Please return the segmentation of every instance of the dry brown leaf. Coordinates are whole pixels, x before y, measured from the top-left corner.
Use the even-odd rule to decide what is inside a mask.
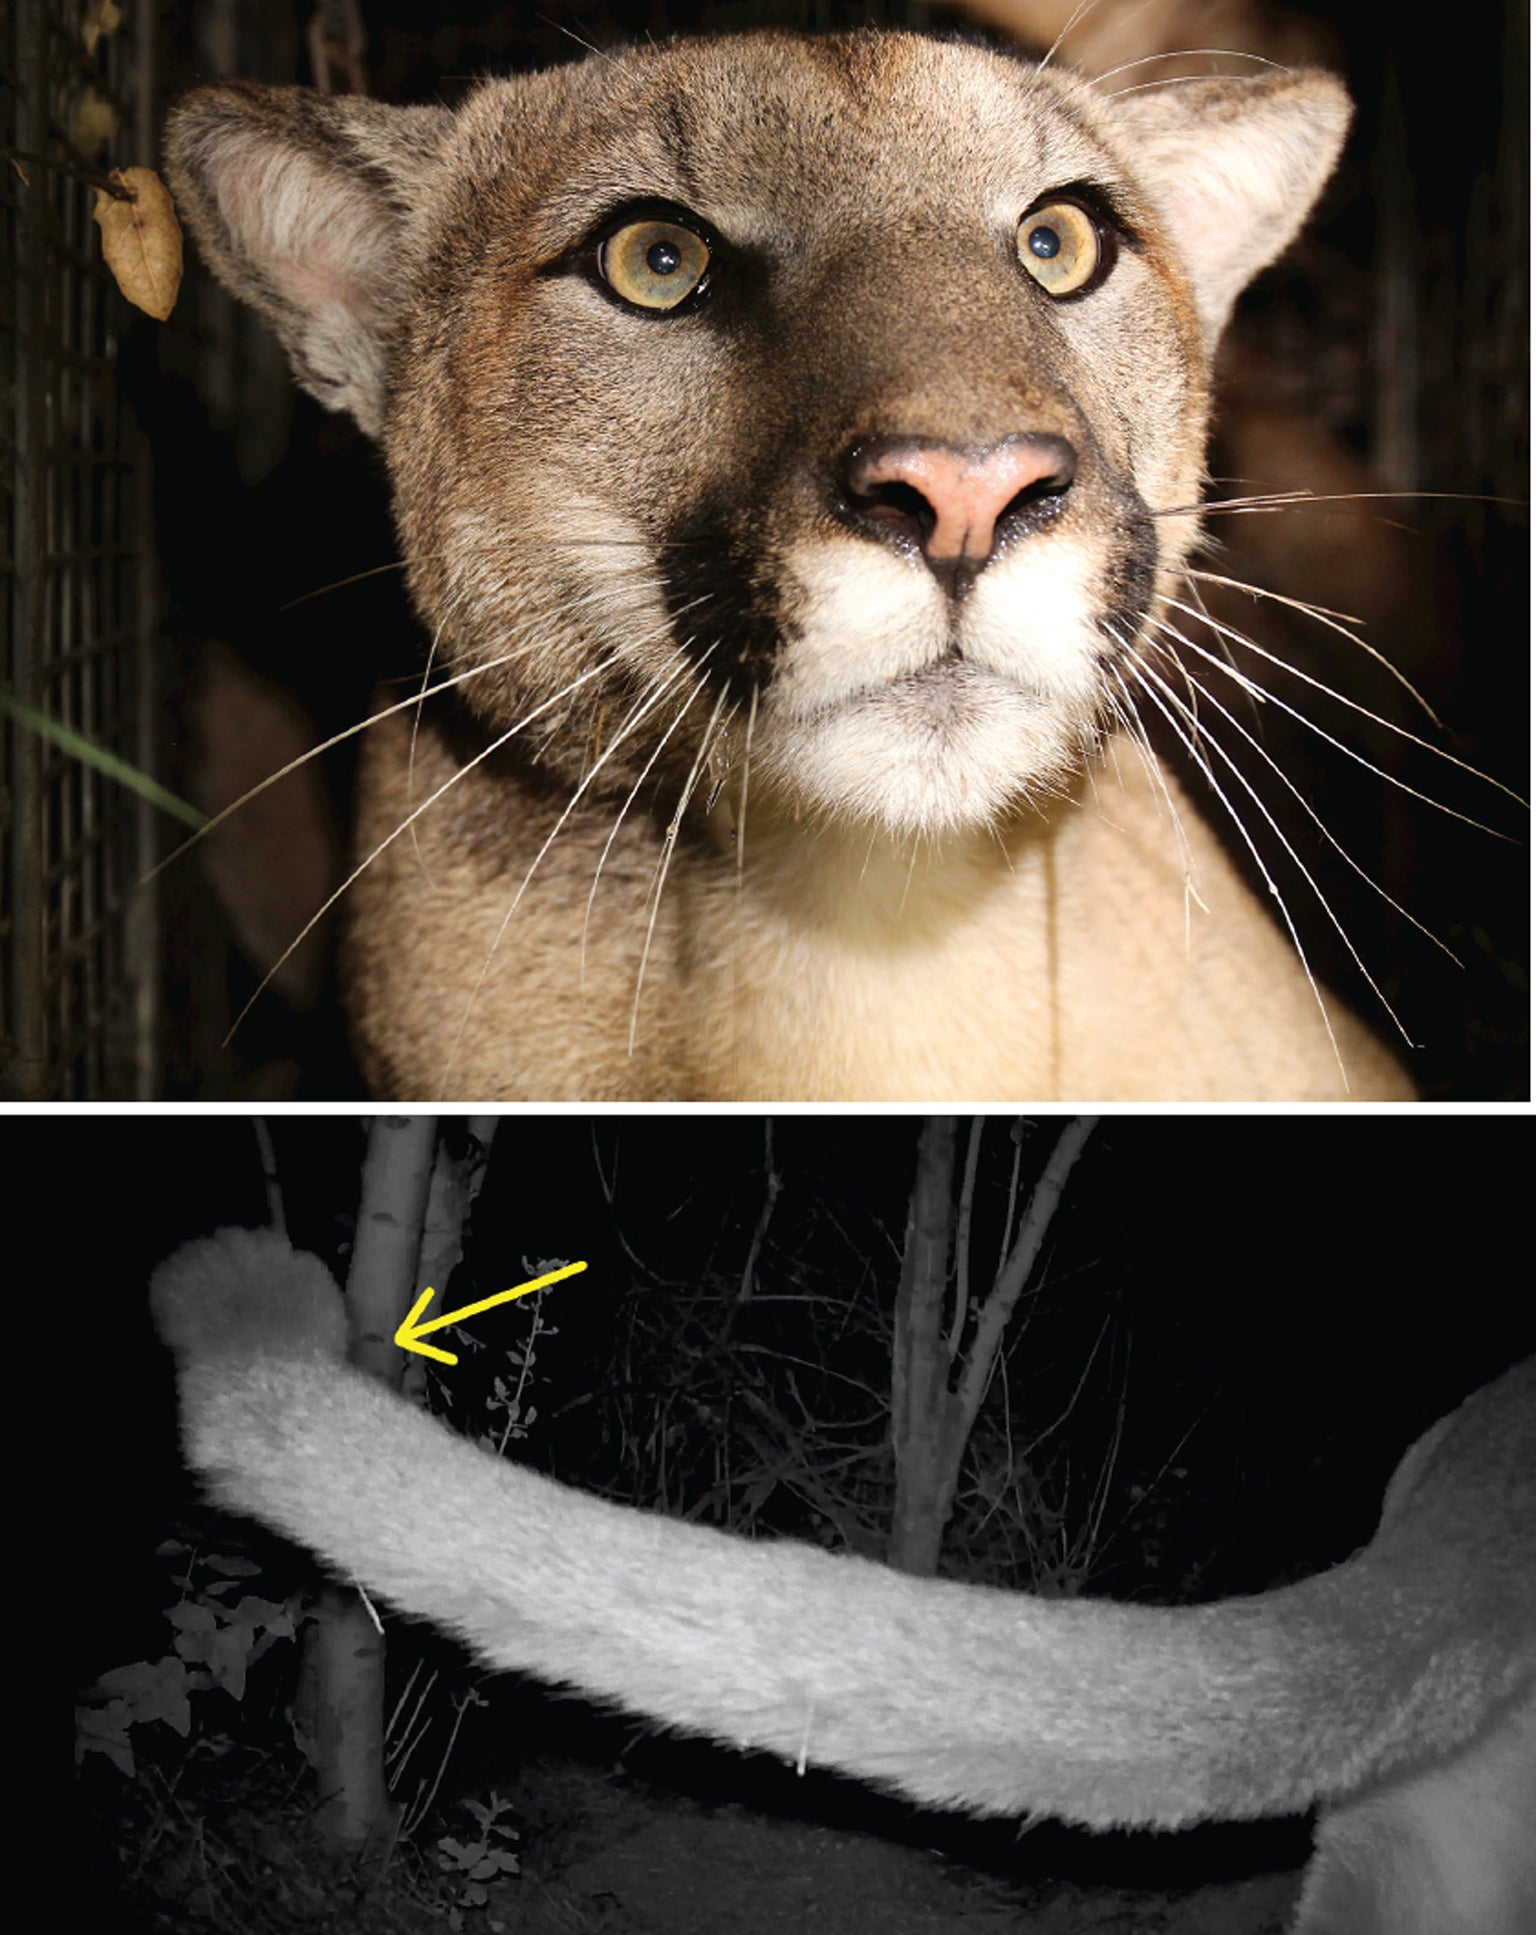
[[[119,116],[116,108],[109,99],[93,87],[88,87],[75,103],[72,120],[73,143],[81,153],[93,155],[115,137],[119,126]]]
[[[121,200],[98,188],[94,216],[101,229],[104,258],[125,298],[156,319],[166,321],[174,306],[182,276],[182,234],[169,193],[152,170],[140,167],[112,171],[110,179],[130,191],[133,200]]]
[[[81,34],[86,53],[93,54],[100,39],[111,34],[122,24],[123,13],[113,0],[94,0],[81,24]]]

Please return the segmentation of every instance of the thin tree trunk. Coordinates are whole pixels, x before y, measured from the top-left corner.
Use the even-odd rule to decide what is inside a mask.
[[[435,1317],[450,1308],[450,1280],[463,1254],[470,1218],[488,1168],[491,1144],[500,1117],[469,1117],[462,1148],[449,1148],[460,1140],[446,1133],[437,1139],[416,1270],[416,1294],[429,1285],[438,1292],[426,1316]],[[424,1390],[428,1360],[415,1353],[408,1355],[402,1387],[418,1399]]]
[[[1098,1119],[1068,1119],[1006,1245],[987,1296],[971,1311],[969,1240],[982,1125],[973,1123],[958,1200],[954,1188],[956,1125],[952,1118],[930,1118],[922,1128],[898,1295],[893,1353],[892,1432],[896,1466],[896,1503],[888,1554],[891,1565],[924,1577],[936,1571],[945,1526],[951,1514],[964,1449],[1001,1351],[1009,1322],[1032,1273],[1071,1172]]]
[[[287,1234],[286,1213],[274,1146],[268,1124],[264,1118],[252,1117],[251,1124],[258,1150],[270,1224],[275,1229]]]
[[[956,1214],[953,1185],[956,1120],[931,1116],[922,1125],[898,1293],[893,1344],[892,1429],[896,1468],[896,1500],[887,1560],[897,1568],[924,1576],[935,1571],[942,1533],[951,1507],[959,1452],[952,1442],[957,1417],[949,1388],[950,1356],[946,1346],[944,1318]]]
[[[381,1844],[392,1836],[395,1816],[384,1775],[384,1641],[371,1609],[352,1588],[329,1583],[323,1590],[314,1646],[316,1697],[315,1735],[322,1833],[350,1850]],[[392,1340],[413,1299],[437,1134],[436,1117],[380,1115],[371,1121],[347,1291],[352,1361],[393,1386],[400,1383],[404,1358]]]

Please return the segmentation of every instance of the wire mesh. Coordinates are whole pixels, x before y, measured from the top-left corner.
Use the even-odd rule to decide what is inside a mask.
[[[15,0],[8,13],[3,78],[5,270],[4,350],[15,401],[5,462],[10,474],[3,559],[7,644],[4,689],[27,713],[8,710],[4,724],[3,879],[0,883],[0,1084],[15,1098],[128,1099],[155,1094],[157,1085],[156,944],[153,889],[140,884],[153,859],[151,809],[121,784],[36,725],[34,714],[145,772],[154,771],[152,683],[159,603],[153,565],[147,448],[126,396],[123,369],[132,316],[100,260],[90,176],[150,156],[154,13],[95,0]]]

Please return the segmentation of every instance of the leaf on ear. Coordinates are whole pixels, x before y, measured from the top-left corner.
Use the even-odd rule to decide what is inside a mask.
[[[126,300],[158,320],[167,320],[174,306],[182,278],[182,234],[170,195],[153,170],[141,167],[112,171],[110,179],[128,191],[132,199],[122,200],[98,188],[94,217],[101,229],[104,258]]]

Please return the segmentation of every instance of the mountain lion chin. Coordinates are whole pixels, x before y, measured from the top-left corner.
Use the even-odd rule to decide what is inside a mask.
[[[1080,755],[1083,728],[1066,707],[994,672],[949,657],[793,727],[774,764],[782,783],[813,812],[863,823],[898,840],[985,828],[1041,793],[1058,791]]]

